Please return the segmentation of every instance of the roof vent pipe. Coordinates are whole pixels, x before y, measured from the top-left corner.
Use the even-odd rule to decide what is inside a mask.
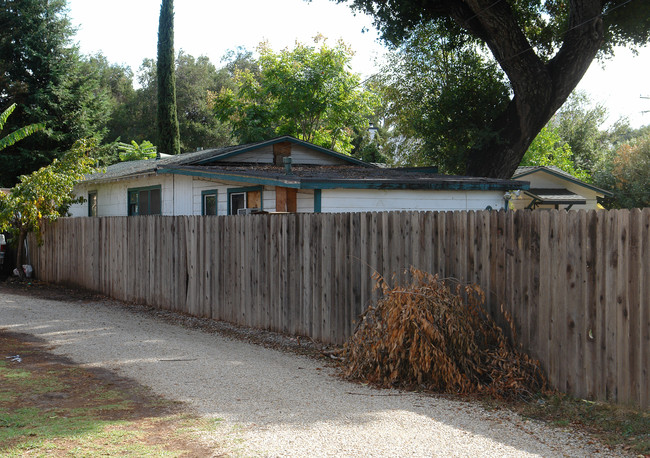
[[[291,166],[292,162],[292,158],[290,157],[283,157],[283,161],[285,169],[285,173],[288,175],[292,175],[293,174]]]

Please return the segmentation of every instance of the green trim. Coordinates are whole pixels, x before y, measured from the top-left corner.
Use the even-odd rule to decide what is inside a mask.
[[[357,165],[361,165],[369,167],[376,168],[374,165],[340,153],[313,144],[290,136],[284,136],[273,139],[246,146],[240,149],[210,158],[204,159],[195,163],[196,164],[207,164],[215,162],[257,149],[267,146],[283,142],[289,142],[307,147],[325,154]]]
[[[91,200],[91,195],[95,195],[95,203],[97,206],[98,198],[98,193],[97,189],[92,191],[88,191],[88,217],[94,217],[98,216],[97,214],[93,215],[92,213]],[[98,211],[98,208],[95,209]]]
[[[433,190],[484,190],[505,191],[518,189],[525,190],[530,188],[529,182],[511,180],[506,184],[478,182],[474,183],[447,182],[427,183],[413,183],[393,181],[351,181],[333,180],[325,181],[294,178],[290,181],[236,174],[229,174],[221,172],[190,170],[174,168],[161,168],[158,172],[162,174],[175,174],[254,184],[265,186],[279,186],[300,189],[406,189]]]
[[[210,195],[214,195],[215,197],[215,206],[217,216],[218,214],[218,191],[219,190],[216,189],[212,190],[205,190],[201,192],[201,214],[202,216],[206,216],[205,209],[205,196]]]
[[[463,191],[502,191],[516,189],[528,189],[528,184],[522,182],[522,186],[488,183],[420,183],[388,182],[353,182],[331,181],[314,181],[300,184],[300,189],[371,189],[394,190],[440,190]]]
[[[234,193],[244,193],[254,191],[260,191],[260,210],[263,210],[263,186],[255,186],[253,187],[249,187],[231,188],[227,189],[227,215],[231,215],[231,202],[230,196]]]
[[[321,213],[322,205],[322,190],[320,189],[315,189],[314,192],[314,213]]]
[[[161,209],[161,214],[162,214],[162,189],[161,185],[154,185],[152,186],[132,188],[127,188],[127,216],[138,216],[140,213],[139,211],[137,215],[132,215],[130,212],[130,195],[132,192],[136,192],[156,190],[160,190],[161,194],[160,199],[161,197],[161,203],[160,201]],[[138,206],[139,208],[139,201]]]
[[[300,189],[300,183],[295,181],[287,182],[282,180],[234,174],[229,174],[209,171],[187,170],[172,168],[161,168],[157,173],[164,174],[175,174],[189,176],[193,176],[212,179],[220,179],[222,180],[270,186],[279,186]]]
[[[560,173],[544,166],[537,166],[537,167],[526,172],[519,174],[513,176],[513,179],[516,179],[541,171],[562,179],[592,190],[593,191],[604,194],[604,196],[611,197],[613,196],[613,193],[589,184],[582,181],[574,177],[566,172]]]

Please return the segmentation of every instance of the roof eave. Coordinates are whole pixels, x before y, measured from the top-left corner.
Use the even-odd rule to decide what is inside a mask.
[[[529,183],[512,180],[505,180],[501,182],[484,181],[466,182],[455,180],[405,181],[400,180],[378,179],[373,180],[335,179],[326,180],[322,179],[304,178],[293,176],[282,178],[265,177],[257,174],[250,174],[209,170],[201,170],[197,167],[190,168],[184,167],[171,167],[167,166],[158,168],[158,173],[165,174],[174,174],[263,185],[287,187],[301,189],[405,189],[438,190],[505,191],[516,189],[524,190],[529,188]]]
[[[535,168],[525,172],[519,174],[513,175],[512,179],[517,180],[522,177],[541,171],[547,173],[551,175],[568,181],[591,190],[603,195],[599,197],[612,197],[613,193],[589,184],[575,178],[570,177],[556,172],[543,166],[539,166]]]

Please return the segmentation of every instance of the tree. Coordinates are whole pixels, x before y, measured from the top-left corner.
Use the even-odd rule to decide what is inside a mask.
[[[215,118],[209,99],[209,93],[219,92],[223,86],[234,87],[230,71],[226,68],[217,70],[207,57],[203,56],[196,58],[181,51],[177,55],[175,72],[176,78],[177,111],[181,144],[181,152],[194,151],[200,147],[217,147],[231,144],[229,128]],[[109,124],[110,130],[106,137],[109,141],[131,139],[137,142],[150,140],[155,144],[159,143],[156,122],[157,103],[156,98],[157,88],[156,61],[152,59],[145,59],[140,67],[137,75],[139,87],[126,97],[124,102],[118,106]]]
[[[140,144],[132,140],[130,144],[120,142],[116,143],[119,151],[119,157],[122,162],[152,159],[156,158],[157,154],[156,147],[150,142],[145,140]]]
[[[77,139],[96,136],[100,138],[111,112],[107,90],[101,86],[95,67],[86,59],[81,56],[71,40],[74,31],[66,14],[66,0],[15,0],[0,4],[0,105],[5,106],[16,103],[17,107],[7,124],[7,130],[14,130],[20,127],[37,123],[45,123],[46,129],[0,152],[0,183],[5,186],[13,185],[21,174],[28,173],[51,162],[65,151],[69,150]]]
[[[175,60],[174,45],[174,23],[173,0],[162,0],[159,22],[158,43],[157,77],[158,85],[158,104],[157,119],[159,152],[167,154],[180,154],[180,141],[179,126],[177,117],[176,96]]]
[[[380,0],[351,0],[352,8],[374,16],[376,24],[387,41],[398,44],[421,23],[435,22],[446,37],[460,36],[478,43],[484,43],[507,76],[512,94],[510,101],[490,124],[490,131],[496,134],[490,141],[475,146],[469,151],[466,162],[466,173],[473,175],[506,178],[511,176],[535,137],[574,89],[598,53],[607,54],[617,45],[638,46],[647,43],[650,38],[650,3],[643,1],[617,0],[524,0],[520,1],[484,0],[434,0],[427,2],[411,0],[385,2]]]
[[[442,172],[459,174],[464,172],[468,152],[471,148],[490,141],[492,134],[488,125],[508,103],[509,93],[505,78],[497,65],[484,57],[485,53],[470,40],[458,44],[459,39],[442,37],[435,23],[420,25],[401,46],[388,55],[387,62],[375,79],[376,85],[386,105],[385,121],[393,127],[392,134],[419,140],[419,148],[411,153],[408,162],[413,165],[437,165]]]
[[[613,198],[606,199],[605,205],[609,207],[624,208],[639,208],[650,207],[650,167],[650,135],[647,134],[628,143],[619,146],[615,153],[604,158],[595,176],[596,184],[609,190],[615,194]]]
[[[84,200],[73,195],[73,188],[76,182],[82,179],[84,175],[94,171],[93,165],[95,161],[90,154],[92,150],[96,145],[96,141],[78,141],[73,148],[59,159],[55,159],[51,164],[36,171],[29,175],[20,176],[20,182],[12,188],[9,194],[0,193],[0,231],[9,231],[17,242],[17,253],[16,268],[22,273],[22,247],[27,236],[31,232],[35,232],[40,241],[41,222],[46,221],[54,221],[59,217],[66,214],[70,204]]]
[[[10,146],[40,130],[42,130],[44,126],[41,124],[33,124],[18,129],[11,133],[1,138],[0,139],[0,151]],[[16,104],[13,104],[0,114],[0,131],[2,131],[9,117],[16,108]]]
[[[221,121],[230,123],[233,135],[244,143],[263,140],[280,135],[290,135],[341,152],[350,152],[352,148],[351,140],[355,129],[366,130],[376,99],[374,95],[362,89],[359,76],[347,71],[353,53],[342,41],[333,47],[329,47],[324,42],[317,48],[298,43],[293,50],[285,49],[276,54],[266,43],[260,44],[259,75],[248,69],[235,72],[236,89],[225,88],[214,97],[215,113]],[[322,37],[316,37],[316,44],[322,41]]]
[[[571,146],[574,162],[580,167],[587,170],[593,170],[596,163],[603,154],[610,148],[609,139],[609,133],[601,128],[607,117],[607,111],[604,106],[592,103],[585,92],[576,92],[571,95],[559,111],[554,115],[549,124],[555,128],[559,135]]]
[[[520,165],[525,166],[555,166],[581,180],[588,182],[592,182],[590,172],[580,167],[574,162],[572,150],[568,143],[564,141],[556,130],[546,126],[539,133],[528,149]]]

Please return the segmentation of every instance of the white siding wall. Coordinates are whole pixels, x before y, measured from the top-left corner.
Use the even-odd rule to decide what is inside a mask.
[[[302,213],[312,213],[314,210],[314,192],[309,190],[299,190],[297,193],[297,212]]]
[[[161,185],[161,206],[163,215],[172,215],[174,202],[173,195],[173,179],[169,176],[159,175],[161,176],[149,176],[116,182],[97,184],[80,184],[75,189],[75,194],[86,199],[89,191],[97,191],[98,216],[126,216],[128,211],[127,204],[127,199],[128,189]],[[69,209],[72,216],[88,216],[88,205],[87,201],[82,204],[75,204]]]
[[[391,211],[443,211],[466,210],[485,210],[488,206],[494,209],[504,209],[503,191],[451,191],[429,190],[374,190],[370,189],[348,190],[333,189],[335,190],[323,190],[321,200],[321,212]]]
[[[348,163],[345,160],[308,148],[302,145],[293,144],[291,154],[292,160],[292,164],[297,165],[343,165]]]
[[[243,162],[265,164],[273,164],[273,146],[267,146],[265,147],[259,148],[248,152],[239,154],[232,157],[220,160],[220,162]]]
[[[342,159],[309,148],[302,145],[292,144],[291,156],[293,165],[338,165],[348,163]],[[273,146],[268,146],[220,160],[223,162],[244,162],[260,164],[269,164],[273,163]]]
[[[464,210],[482,210],[489,206],[495,209],[504,208],[503,192],[499,191],[372,190],[353,190],[335,189],[322,191],[321,204],[321,212],[388,211],[396,210],[435,211]],[[162,186],[162,215],[201,215],[201,192],[207,190],[217,190],[217,210],[219,215],[226,215],[228,189],[251,186],[240,183],[211,181],[193,177],[174,175],[161,175],[98,185],[77,185],[77,195],[87,197],[88,191],[98,191],[98,216],[127,216],[127,189],[158,185]],[[297,212],[314,212],[314,192],[310,190],[299,190],[297,194]],[[263,189],[263,207],[265,211],[275,212],[275,188],[266,185]],[[87,202],[70,207],[72,216],[82,217],[88,214]]]

